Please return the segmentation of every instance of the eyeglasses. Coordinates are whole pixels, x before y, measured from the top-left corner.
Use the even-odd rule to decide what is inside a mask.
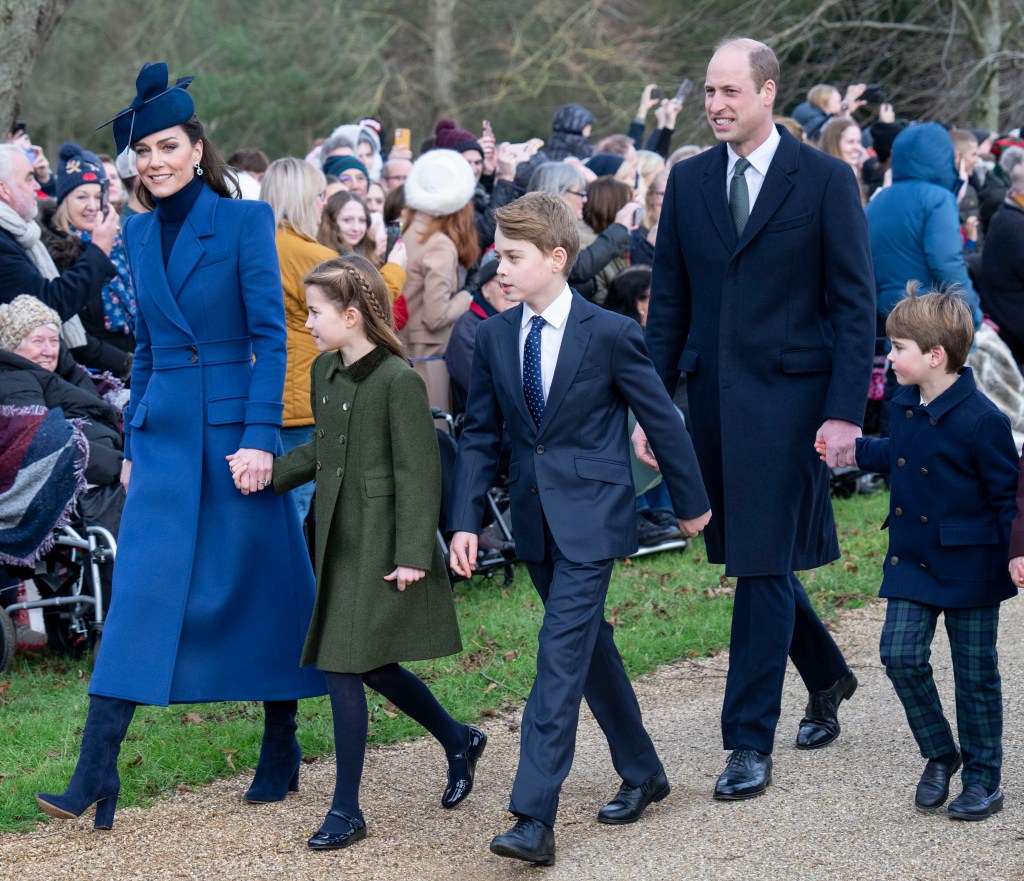
[[[565,192],[579,197],[584,199],[587,198],[587,190],[578,191],[570,189],[565,191]]]
[[[407,179],[407,175],[382,175],[381,179],[389,181],[396,181],[403,182]]]

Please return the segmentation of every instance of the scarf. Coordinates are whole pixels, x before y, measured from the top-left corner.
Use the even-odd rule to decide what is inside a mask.
[[[118,273],[102,288],[103,316],[105,330],[129,334],[134,333],[135,319],[137,310],[134,286],[122,238],[119,231],[109,258],[116,268]],[[72,226],[72,231],[79,235],[82,242],[87,244],[93,239],[88,231],[77,232]]]
[[[27,221],[19,216],[9,204],[0,201],[0,228],[11,234],[28,255],[30,260],[44,279],[51,280],[59,277],[59,272],[46,248],[41,241],[41,229],[34,220]],[[62,335],[69,348],[83,347],[87,343],[86,333],[79,317],[75,315],[63,323]]]

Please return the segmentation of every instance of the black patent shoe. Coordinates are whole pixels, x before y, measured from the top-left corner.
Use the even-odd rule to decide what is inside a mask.
[[[930,811],[941,807],[947,800],[949,793],[949,786],[951,778],[962,765],[962,756],[958,749],[955,754],[955,760],[951,763],[944,762],[938,759],[932,759],[927,762],[916,789],[915,798],[915,807],[921,811]]]
[[[733,751],[723,772],[717,780],[713,795],[716,800],[741,800],[755,797],[763,794],[771,782],[772,758],[770,754],[763,754],[751,748],[741,748]]]
[[[851,698],[859,684],[852,670],[833,684],[830,688],[811,694],[805,711],[805,715],[800,724],[796,741],[796,748],[806,750],[821,748],[833,742],[840,734],[840,725],[838,719],[838,708],[841,701]]]
[[[624,782],[613,800],[600,809],[597,816],[599,822],[616,825],[632,823],[639,819],[648,805],[653,802],[662,801],[670,792],[670,786],[663,768],[636,787],[630,786]]]
[[[330,832],[325,831],[323,827],[307,841],[309,849],[318,850],[331,850],[345,848],[365,838],[367,833],[365,822],[361,817],[353,817],[336,810],[328,811],[328,817],[334,817],[344,822],[340,831]]]
[[[982,820],[1002,810],[1004,801],[1001,789],[997,789],[989,795],[982,786],[977,784],[972,784],[966,787],[961,794],[948,805],[947,812],[951,819],[974,821]]]
[[[448,782],[441,800],[442,807],[450,809],[455,807],[468,797],[473,788],[477,762],[484,752],[487,742],[487,736],[482,730],[474,726],[468,726],[468,746],[464,752],[451,757],[448,775]],[[451,762],[465,763],[465,775],[453,773]]]
[[[490,845],[490,851],[497,855],[548,866],[555,864],[555,843],[553,830],[540,821],[529,817],[520,816],[510,832],[494,837]]]

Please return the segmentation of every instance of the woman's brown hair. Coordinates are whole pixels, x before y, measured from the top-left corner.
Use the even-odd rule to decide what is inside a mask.
[[[375,266],[366,258],[358,254],[348,253],[320,264],[308,273],[303,280],[304,285],[317,287],[339,312],[352,307],[358,310],[363,320],[363,329],[370,342],[385,347],[397,357],[408,360],[404,347],[396,335],[390,297],[383,279]]]
[[[200,179],[218,195],[227,198],[237,198],[240,191],[235,173],[226,163],[214,145],[205,134],[203,126],[198,117],[194,116],[181,126],[193,146],[201,140],[203,144],[203,150],[199,164],[203,172]],[[138,189],[138,200],[149,210],[155,209],[156,201],[143,182]]]
[[[438,232],[445,234],[455,244],[459,263],[467,269],[471,268],[480,256],[479,241],[475,224],[475,211],[472,200],[458,211],[448,215],[436,216],[422,215],[428,219],[420,240],[421,244]],[[403,230],[409,229],[413,218],[417,213],[414,209],[406,208],[403,217]]]
[[[372,220],[364,201],[356,195],[346,190],[340,190],[332,195],[327,201],[324,207],[318,237],[320,243],[342,254],[349,253],[359,254],[371,262],[378,269],[381,264],[378,260],[376,252],[376,242],[372,230]],[[338,216],[347,203],[354,201],[362,207],[367,221],[367,230],[365,236],[356,248],[352,249],[341,237],[337,223]]]
[[[590,183],[587,188],[587,201],[584,207],[584,219],[596,235],[600,235],[613,223],[617,214],[632,198],[632,191],[629,186],[609,176],[604,176]]]

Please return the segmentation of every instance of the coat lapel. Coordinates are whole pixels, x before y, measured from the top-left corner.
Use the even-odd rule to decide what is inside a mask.
[[[499,336],[500,342],[499,362],[509,393],[521,416],[528,426],[533,426],[533,419],[527,407],[523,393],[519,346],[519,340],[523,307],[519,306],[500,314],[506,325]]]
[[[766,176],[738,245],[738,249],[746,246],[774,215],[793,187],[791,176],[797,171],[797,153],[800,144],[789,132],[780,128],[782,139],[771,162]]]
[[[712,150],[712,155],[706,164],[702,186],[702,193],[708,213],[716,229],[727,249],[730,253],[736,248],[737,238],[726,195],[726,182],[727,152],[724,144],[720,144]]]
[[[168,283],[167,271],[164,267],[160,226],[153,212],[145,217],[147,224],[138,244],[138,264],[133,266],[133,275],[141,293],[146,292],[157,307],[171,323],[191,338],[193,334],[172,293]],[[153,323],[151,319],[146,319],[149,324]]]
[[[593,307],[577,294],[573,294],[572,304],[564,331],[553,378],[545,406],[544,417],[540,427],[539,435],[543,435],[544,431],[552,422],[577,372],[589,342],[590,335],[580,323],[590,316],[586,310]]]
[[[202,259],[206,252],[201,239],[212,236],[214,231],[214,212],[219,197],[210,189],[204,186],[183,224],[170,255],[167,268],[167,279],[172,294],[177,297],[191,274]]]

